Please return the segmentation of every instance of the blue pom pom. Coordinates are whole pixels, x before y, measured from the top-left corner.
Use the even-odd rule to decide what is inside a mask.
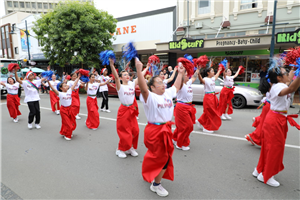
[[[86,75],[81,75],[80,80],[86,83],[89,82],[89,77],[85,76]]]
[[[47,80],[52,80],[53,71],[46,71],[41,73],[41,77],[46,79]]]
[[[297,68],[294,73],[296,77],[297,75],[297,77],[300,76],[300,57],[296,59],[296,66],[295,64],[291,64],[288,66],[292,66]]]
[[[103,65],[108,65],[110,64],[109,59],[110,58],[114,60],[115,62],[116,58],[114,52],[111,50],[107,50],[100,52],[99,56],[100,56],[99,58],[102,62]]]
[[[184,57],[185,58],[189,60],[190,62],[194,64],[193,59],[194,58],[190,55],[188,54],[185,54]]]
[[[279,58],[273,57],[275,58],[270,58],[270,66],[268,70],[268,72],[274,69],[277,74],[280,74],[281,72],[279,66],[278,67],[279,61],[278,63]]]
[[[127,60],[125,61],[130,61],[134,58],[138,57],[138,54],[132,42],[129,42],[124,48],[124,50],[122,47],[123,56],[121,56]]]
[[[63,82],[59,82],[56,87],[57,87],[57,91],[59,91],[60,86],[62,83]]]
[[[226,57],[224,60],[219,63],[223,65],[226,70],[227,68],[228,59],[227,61]]]

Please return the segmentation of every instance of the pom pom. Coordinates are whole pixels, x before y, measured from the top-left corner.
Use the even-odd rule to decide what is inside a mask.
[[[228,61],[225,57],[225,59],[219,63],[219,67],[220,65],[220,64],[224,66],[225,69],[227,69],[227,65]]]
[[[205,68],[207,64],[208,61],[209,63],[208,57],[205,55],[201,56],[197,59],[197,65],[201,67],[201,68]]]
[[[239,69],[241,69],[239,73],[240,76],[241,74],[245,73],[245,68],[243,66],[239,66]]]
[[[100,52],[99,56],[100,56],[99,58],[102,62],[103,65],[110,65],[110,63],[109,58],[113,59],[115,62],[116,58],[114,52],[111,50],[106,50],[101,52]]]
[[[70,80],[71,78],[70,74],[69,76],[68,74],[65,79]]]
[[[89,70],[79,69],[79,73],[82,75],[87,76],[85,77],[89,77]]]
[[[182,63],[184,68],[186,69],[187,73],[188,76],[192,76],[194,73],[194,64],[187,59],[182,57],[181,57],[177,59],[178,64],[180,62]]]
[[[81,75],[80,80],[84,82],[85,83],[89,82],[89,77],[84,75]]]
[[[51,71],[46,71],[41,73],[41,77],[46,79],[47,80],[52,80],[52,75],[54,74],[53,71],[49,70]]]
[[[278,74],[282,73],[281,72],[278,64],[279,63],[278,60],[280,58],[276,57],[272,57],[274,58],[270,58],[270,66],[268,70],[268,72],[272,70],[273,71],[277,73]]]
[[[195,58],[193,59],[194,67],[198,68],[197,67],[197,60],[199,59]]]
[[[8,66],[8,71],[11,72],[15,70],[16,70],[20,69],[19,65],[16,63],[10,63]]]
[[[115,79],[115,78],[113,74],[111,74],[108,76],[112,78],[110,79],[114,81]]]
[[[160,60],[158,56],[154,55],[150,56],[148,59],[148,63],[156,65],[161,62],[160,61]]]
[[[292,66],[296,68],[296,71],[294,72],[295,76],[298,76],[296,77],[300,76],[300,58],[299,56],[296,60],[296,64],[290,64],[290,66]]]
[[[223,64],[220,63],[219,66],[218,71],[221,70],[220,74],[222,74],[225,70],[225,66],[224,68]]]
[[[132,42],[130,42],[124,47],[124,51],[122,48],[123,55],[122,57],[124,58],[128,61],[130,61],[134,58],[138,57],[138,56],[137,52]]]
[[[297,48],[293,48],[289,49],[288,53],[286,55],[285,60],[285,64],[288,65],[292,64],[296,64],[296,59],[300,57],[300,47],[295,47]]]
[[[56,87],[57,91],[61,91],[59,89],[61,84],[63,83],[61,82],[59,83],[58,83]]]
[[[187,54],[185,54],[184,57],[185,58],[189,60],[192,64],[194,64],[193,59],[193,57],[191,55]]]

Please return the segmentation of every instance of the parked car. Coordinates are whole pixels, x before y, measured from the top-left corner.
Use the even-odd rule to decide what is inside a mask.
[[[111,87],[108,83],[108,95],[117,96],[118,96],[118,94],[115,88]],[[140,89],[138,85],[137,85],[135,89],[135,93],[136,99],[138,99],[140,94]],[[114,85],[112,86],[116,87],[115,84],[116,83],[111,83],[111,85]]]
[[[232,101],[233,108],[240,109],[246,106],[246,105],[259,106],[263,97],[263,96],[260,91],[254,88],[244,86],[240,86],[236,84],[233,86],[235,87],[234,92],[234,97]],[[204,85],[200,83],[199,79],[198,79],[192,84],[193,94],[193,101],[196,102],[203,102],[204,94]],[[221,91],[224,85],[224,83],[222,79],[218,78],[215,83],[215,92],[217,93]],[[219,99],[219,93],[217,96],[218,96]]]

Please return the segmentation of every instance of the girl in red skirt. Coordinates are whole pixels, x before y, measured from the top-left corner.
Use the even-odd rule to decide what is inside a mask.
[[[199,68],[195,72],[195,73],[191,79],[188,77],[187,73],[185,73],[184,78],[184,82],[181,88],[178,92],[177,97],[177,103],[174,110],[175,122],[176,128],[173,135],[173,142],[176,148],[182,150],[190,150],[190,146],[189,148],[190,143],[189,136],[190,134],[193,130],[193,124],[195,124],[195,120],[196,108],[195,110],[193,103],[192,105],[193,95],[192,84],[197,78],[199,72]]]
[[[280,183],[274,179],[274,176],[284,169],[283,160],[286,136],[287,136],[288,129],[287,120],[291,126],[295,126],[299,131],[300,127],[293,119],[298,117],[298,115],[287,115],[287,112],[290,106],[290,93],[296,91],[300,85],[300,77],[297,77],[288,87],[286,84],[289,80],[288,74],[284,68],[275,67],[270,69],[269,68],[268,76],[272,85],[270,92],[270,110],[267,114],[264,122],[262,128],[262,144],[260,156],[259,161],[257,166],[254,170],[252,174],[260,181],[271,186],[276,187],[280,186]]]
[[[60,83],[59,82],[58,87],[54,87],[51,82],[53,81],[48,81],[48,83],[51,89],[51,91],[55,93],[59,98],[61,102],[60,112],[62,121],[62,125],[61,127],[60,134],[64,136],[65,139],[69,141],[72,137],[72,133],[76,128],[76,123],[75,116],[72,111],[71,107],[72,101],[72,92],[76,86],[79,81],[80,75],[76,79],[72,87],[71,88],[65,83]]]
[[[7,83],[4,83],[0,82],[1,84],[2,85],[6,87],[7,91],[7,106],[10,116],[11,117],[12,117],[14,122],[17,123],[18,121],[18,115],[21,115],[21,112],[19,111],[20,99],[18,95],[19,83],[15,81],[12,77],[8,77],[7,79]]]
[[[50,89],[50,93],[49,91],[50,96],[50,100],[52,111],[56,113],[58,116],[60,113],[59,97],[55,94],[56,93],[52,91],[51,86]],[[55,88],[57,87],[57,85],[61,82],[57,80],[56,81],[56,76],[54,73],[52,76],[52,81],[49,81],[51,85]]]
[[[80,103],[79,92],[79,88],[80,86],[84,86],[84,83],[80,81],[79,81],[75,87],[72,92],[72,111],[76,119],[80,119],[82,118],[78,115],[80,110]],[[77,73],[72,73],[71,75],[71,79],[67,84],[69,87],[70,88],[73,86],[77,77]]]
[[[195,121],[199,128],[203,127],[203,131],[207,133],[212,133],[217,130],[218,130],[222,123],[217,108],[218,104],[218,100],[215,93],[215,80],[218,79],[220,73],[222,69],[223,68],[219,67],[216,76],[213,68],[209,67],[210,68],[205,68],[201,76],[200,72],[198,75],[200,82],[205,85],[204,86],[205,95],[203,101],[203,113],[199,119]],[[201,77],[203,76],[204,78]]]
[[[112,79],[107,79],[105,82],[101,83],[96,82],[95,80],[95,76],[94,74],[90,74],[89,79],[90,81],[86,83],[85,90],[86,88],[87,94],[88,96],[86,101],[87,105],[88,114],[86,122],[86,126],[90,129],[95,130],[97,129],[100,123],[99,116],[97,98],[97,92],[99,88],[99,86],[105,85]]]
[[[142,73],[142,64],[137,58],[135,66],[137,70],[138,82],[141,91],[140,100],[143,102],[144,108],[148,123],[144,131],[144,143],[148,150],[144,157],[142,168],[142,174],[145,181],[151,183],[150,190],[157,193],[160,196],[168,196],[168,191],[163,188],[161,184],[161,179],[164,178],[174,181],[174,168],[172,158],[174,147],[172,143],[172,130],[171,130],[173,111],[173,103],[172,99],[175,98],[183,82],[184,68],[182,64],[178,63],[179,68],[178,71],[179,73],[173,86],[167,89],[166,90],[162,79],[157,76],[152,77],[148,83],[148,89]]]
[[[231,103],[231,101],[234,96],[233,92],[234,90],[234,86],[233,88],[234,83],[234,79],[238,76],[241,69],[240,67],[234,76],[230,76],[232,75],[232,73],[231,69],[229,69],[225,70],[223,74],[224,80],[224,86],[221,91],[220,93],[219,106],[218,105],[219,115],[220,115],[222,120],[231,119],[231,118],[229,115],[233,113],[232,101]]]

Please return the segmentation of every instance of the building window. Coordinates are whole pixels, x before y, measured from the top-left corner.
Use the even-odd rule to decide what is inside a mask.
[[[14,7],[17,8],[18,8],[18,2],[14,2]]]
[[[42,3],[38,3],[38,9],[42,9]]]
[[[208,0],[199,0],[198,3],[198,12],[199,16],[201,14],[205,14],[210,13],[210,1]]]
[[[51,9],[53,9],[53,4],[51,2],[49,5],[50,10]]]
[[[265,29],[263,30],[259,30],[258,33],[261,34],[269,34],[265,31],[268,31]]]
[[[295,31],[295,27],[290,27],[292,28],[287,28],[283,29],[286,31],[284,32],[290,32]]]
[[[26,8],[30,8],[30,2],[26,2],[26,4],[25,2]]]
[[[34,2],[31,3],[32,8],[36,9],[36,3]]]
[[[257,0],[241,0],[240,9],[241,10],[249,9],[253,8],[257,8]]]
[[[275,34],[279,32],[283,32],[283,29],[281,28],[275,28]]]
[[[20,6],[20,8],[25,8],[24,2],[19,2]]]
[[[208,34],[207,37],[207,39],[215,38],[216,34]]]
[[[48,4],[46,3],[43,4],[44,8],[44,9],[48,9]]]
[[[19,52],[18,47],[15,47],[15,54],[19,54]]]
[[[246,35],[246,34],[245,30],[244,32],[238,32],[237,31],[236,36],[242,36]]]
[[[7,1],[7,5],[8,7],[12,7],[12,2],[11,1]]]

